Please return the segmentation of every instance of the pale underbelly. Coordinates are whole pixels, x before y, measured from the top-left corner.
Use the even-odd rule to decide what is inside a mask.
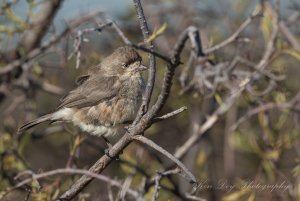
[[[77,110],[73,108],[63,108],[53,114],[53,116],[52,120],[62,120],[70,122],[74,125],[78,127],[83,131],[89,134],[100,137],[100,136],[104,136],[106,138],[110,141],[115,141],[121,137],[126,131],[125,126],[128,124],[125,124],[109,120],[104,120],[102,115],[98,116],[92,115],[91,111],[93,110],[93,106],[87,110]]]

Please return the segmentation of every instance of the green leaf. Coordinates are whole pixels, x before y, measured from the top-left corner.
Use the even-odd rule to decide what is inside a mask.
[[[228,195],[225,196],[225,198],[224,196],[222,200],[225,201],[235,201],[239,200],[244,196],[249,193],[249,190],[245,189],[242,189],[242,190],[235,192],[231,193]]]
[[[300,53],[297,51],[293,49],[286,49],[282,51],[282,52],[291,56],[298,60],[300,60]]]
[[[145,43],[148,43],[152,41],[158,37],[159,35],[164,34],[162,33],[166,30],[167,26],[167,24],[165,21],[164,24],[156,31],[154,30],[153,34],[149,36],[147,40],[146,39]]]
[[[251,193],[251,194],[247,200],[248,201],[255,201],[255,193]]]
[[[263,34],[264,38],[265,41],[269,41],[269,39],[270,39],[273,28],[272,21],[274,16],[273,15],[272,10],[269,6],[265,6],[264,9],[263,17],[260,23],[260,28]]]

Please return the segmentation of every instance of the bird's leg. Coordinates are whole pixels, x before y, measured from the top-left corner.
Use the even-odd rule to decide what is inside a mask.
[[[106,149],[105,150],[105,154],[108,155],[109,151],[112,147],[112,145],[106,137],[102,136],[102,137],[104,140],[108,148]]]
[[[114,159],[114,157],[111,157],[109,154],[109,152],[112,147],[112,145],[106,137],[102,136],[102,137],[104,140],[108,148],[106,149],[105,150],[105,155],[112,159]],[[115,158],[118,159],[118,157]]]
[[[124,123],[123,121],[125,131],[126,133],[130,133],[133,127],[132,125],[133,121],[125,121]]]
[[[132,126],[130,125],[126,126],[124,128],[126,132],[126,133],[130,133]]]

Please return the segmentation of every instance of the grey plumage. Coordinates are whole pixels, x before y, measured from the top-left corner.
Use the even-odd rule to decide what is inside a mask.
[[[51,120],[51,118],[52,114],[47,114],[45,115],[40,117],[36,119],[25,124],[21,127],[19,128],[18,133],[18,134],[22,134],[25,130],[29,129],[37,125],[46,121]]]

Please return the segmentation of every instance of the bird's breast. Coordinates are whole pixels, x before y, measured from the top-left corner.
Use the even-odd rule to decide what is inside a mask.
[[[93,135],[109,137],[113,136],[117,136],[121,134],[125,133],[125,126],[129,123],[133,121],[136,115],[140,105],[144,88],[144,82],[141,77],[135,77],[127,80],[122,83],[118,94],[114,98],[99,103],[93,106],[86,107],[80,108],[65,108],[61,110],[60,114],[68,113],[68,115],[63,115],[68,117],[63,119],[73,122],[73,124],[79,127],[84,131]]]

